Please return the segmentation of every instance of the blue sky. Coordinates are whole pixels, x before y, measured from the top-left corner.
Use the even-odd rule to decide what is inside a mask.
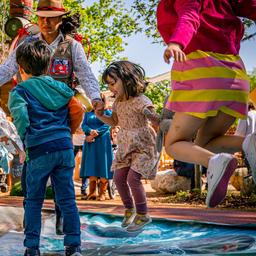
[[[124,52],[120,54],[123,57],[128,57],[129,60],[139,64],[145,69],[147,77],[151,77],[159,74],[167,72],[170,70],[171,66],[164,63],[162,55],[163,57],[164,46],[159,44],[152,44],[150,40],[142,34],[138,34],[124,40],[129,44],[125,48]],[[248,71],[252,71],[253,68],[256,67],[256,40],[252,39],[241,44],[241,48],[240,55],[242,58]],[[94,73],[97,78],[100,74],[99,72],[100,70],[100,65],[97,63],[93,63],[91,66]],[[85,4],[89,5],[94,2],[94,0],[85,0]],[[131,3],[131,0],[126,0],[127,5]]]

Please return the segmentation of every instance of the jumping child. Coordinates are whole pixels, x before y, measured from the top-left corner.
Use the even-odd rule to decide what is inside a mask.
[[[142,178],[151,179],[155,177],[156,173],[156,168],[158,157],[155,144],[155,133],[148,123],[148,119],[158,124],[159,118],[155,112],[152,102],[143,94],[147,83],[144,79],[145,74],[143,69],[139,66],[128,61],[118,61],[109,65],[103,74],[103,81],[108,84],[110,90],[115,94],[116,98],[112,108],[113,112],[111,116],[97,114],[99,119],[112,126],[120,125],[120,130],[117,135],[118,147],[112,167],[114,171],[114,181],[123,203],[126,208],[122,226],[130,232],[135,232],[151,222],[148,212],[145,192],[141,180]],[[135,201],[135,210],[133,200]]]
[[[166,152],[177,160],[203,165],[207,167],[208,191],[206,201],[207,207],[214,207],[221,203],[225,197],[229,180],[237,165],[237,160],[231,153],[244,150],[253,172],[254,181],[256,177],[256,134],[251,134],[246,137],[225,135],[227,131],[237,118],[246,118],[249,87],[249,79],[246,73],[244,65],[239,55],[240,44],[244,31],[244,27],[238,15],[256,20],[256,1],[207,0],[161,0],[157,9],[158,28],[167,46],[164,55],[164,61],[168,63],[173,56],[174,62],[171,73],[172,83],[172,92],[166,106],[170,110],[176,112],[166,138],[165,144]],[[195,143],[191,141],[196,136]]]

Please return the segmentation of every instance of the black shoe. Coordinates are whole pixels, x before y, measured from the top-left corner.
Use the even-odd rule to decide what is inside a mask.
[[[81,248],[80,246],[73,247],[75,246],[66,246],[65,249],[65,256],[82,256],[81,251],[82,253]]]
[[[25,256],[40,256],[40,250],[39,249],[27,248],[26,249],[24,255]]]
[[[86,189],[81,189],[81,195],[83,196],[87,196]]]
[[[56,235],[64,235],[63,230],[63,218],[61,217],[56,216]]]

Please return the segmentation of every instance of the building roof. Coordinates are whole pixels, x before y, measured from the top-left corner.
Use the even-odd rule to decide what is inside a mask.
[[[171,79],[170,74],[170,72],[167,72],[162,74],[146,79],[150,82],[153,83],[160,82],[164,80],[169,80]]]

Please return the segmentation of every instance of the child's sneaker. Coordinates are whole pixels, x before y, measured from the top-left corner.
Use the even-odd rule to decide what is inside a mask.
[[[65,249],[65,256],[82,256],[81,251],[82,253],[81,248],[82,247],[78,246],[74,247],[76,246],[66,246]]]
[[[214,156],[210,158],[209,165],[207,171],[208,192],[207,194],[206,201],[206,205],[209,207],[214,207],[216,206],[223,201],[226,195],[228,186],[229,180],[231,176],[235,170],[237,166],[237,159],[230,154],[222,153],[221,154],[217,154]]]
[[[144,227],[146,225],[152,222],[152,220],[150,216],[146,214],[137,214],[134,219],[132,223],[128,226],[126,230],[129,232],[134,232],[138,231]]]
[[[133,208],[129,209],[126,209],[125,211],[124,218],[122,222],[121,227],[125,228],[129,226],[131,224],[135,217],[136,213],[135,214],[135,209]]]
[[[246,158],[249,163],[251,170],[253,179],[256,185],[256,134],[254,133],[246,136],[243,142],[242,147],[245,154]]]
[[[26,248],[24,255],[25,256],[40,256],[40,250],[38,249],[30,248]]]

